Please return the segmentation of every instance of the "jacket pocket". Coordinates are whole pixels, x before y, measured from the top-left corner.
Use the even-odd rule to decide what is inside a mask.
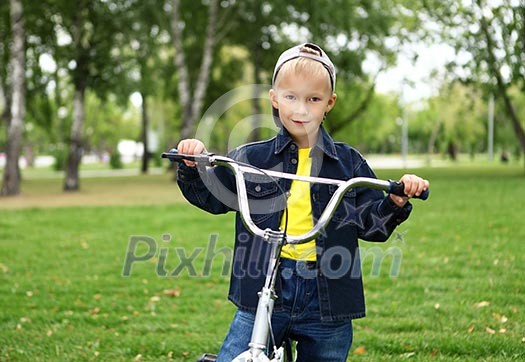
[[[256,180],[246,182],[246,186],[247,194],[249,199],[250,211],[252,219],[260,228],[260,224],[269,219],[274,213],[278,212],[278,205],[284,205],[284,198],[278,186],[275,182],[268,182],[268,178],[259,182]]]
[[[355,224],[357,219],[356,196],[356,192],[354,188],[344,194],[342,199],[337,208],[332,218],[333,223],[334,222],[347,224],[351,223]],[[330,199],[334,194],[338,187],[334,185],[329,185],[329,193]]]

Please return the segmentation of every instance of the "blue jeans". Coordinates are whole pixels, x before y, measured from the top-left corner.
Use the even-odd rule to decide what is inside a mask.
[[[352,321],[332,322],[322,322],[320,316],[316,277],[317,270],[312,267],[312,263],[281,259],[280,276],[282,284],[282,298],[284,306],[283,311],[274,311],[272,318],[272,326],[277,346],[281,345],[286,338],[296,341],[297,362],[311,361],[324,362],[345,362],[352,342]],[[248,349],[255,314],[238,310],[235,315],[227,335],[219,352],[217,362],[230,362],[237,356]]]

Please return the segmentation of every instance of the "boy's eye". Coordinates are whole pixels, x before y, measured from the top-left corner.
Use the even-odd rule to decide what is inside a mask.
[[[288,100],[294,100],[295,98],[295,96],[293,95],[285,95],[284,98]]]
[[[311,97],[310,100],[312,102],[317,102],[321,101],[321,98],[317,97]]]

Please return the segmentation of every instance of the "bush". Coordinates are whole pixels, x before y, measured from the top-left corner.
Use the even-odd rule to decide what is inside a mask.
[[[122,169],[123,167],[123,165],[120,154],[118,151],[114,151],[112,152],[111,152],[109,161],[111,169]]]
[[[64,171],[68,156],[68,151],[66,147],[57,147],[53,152],[52,154],[55,160],[55,161],[52,166],[53,170],[58,171]]]

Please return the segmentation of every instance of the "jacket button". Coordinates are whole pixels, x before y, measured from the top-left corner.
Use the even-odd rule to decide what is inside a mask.
[[[297,165],[297,159],[293,158],[295,159],[291,159],[291,163],[295,165],[296,163]]]
[[[255,187],[255,191],[258,192],[262,191],[261,190],[261,186],[259,185],[258,185]]]
[[[290,148],[293,152],[296,148],[296,145],[294,144],[293,143],[290,147]]]

